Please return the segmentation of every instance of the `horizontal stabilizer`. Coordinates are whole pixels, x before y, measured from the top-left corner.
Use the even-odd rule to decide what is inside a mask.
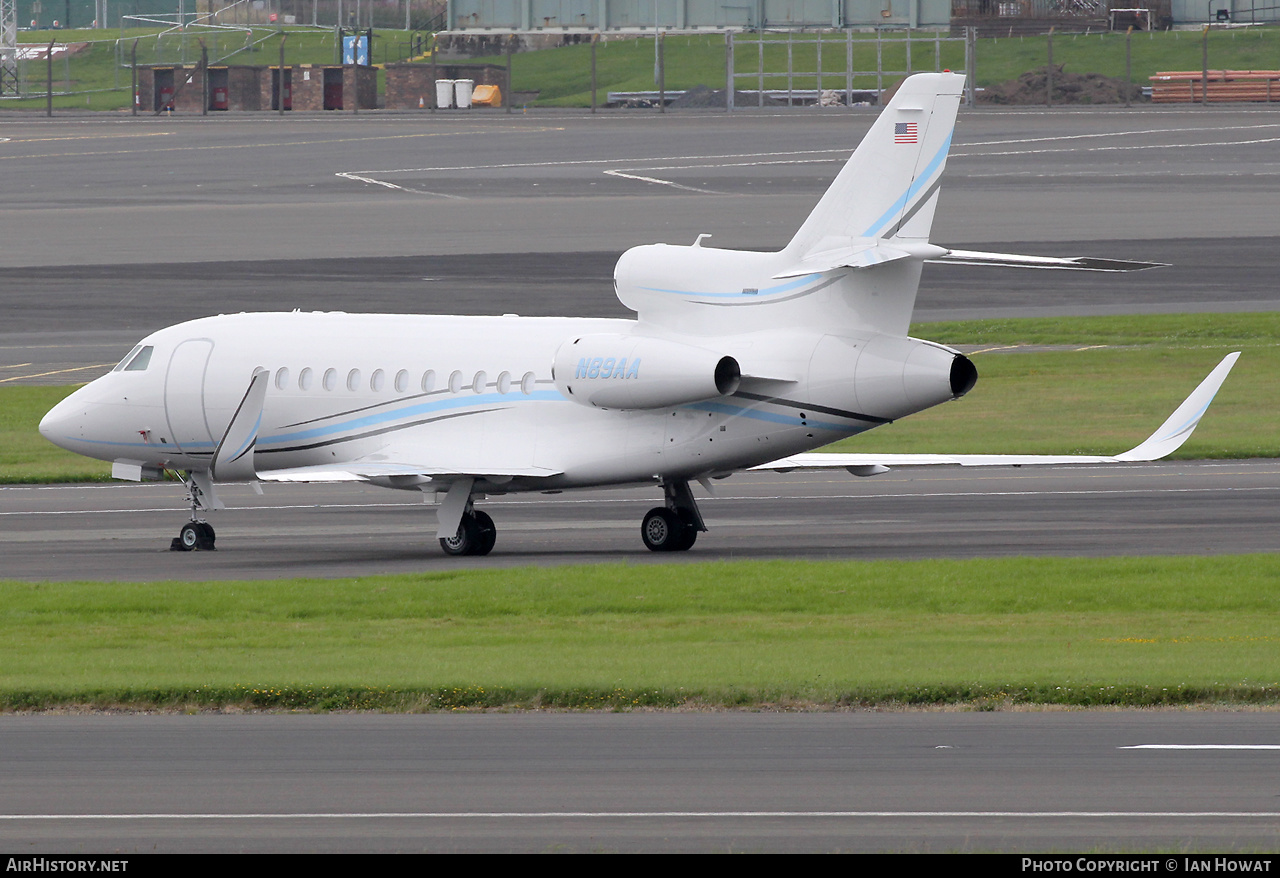
[[[1066,455],[963,454],[945,455],[941,454],[807,453],[795,455],[750,468],[782,472],[845,469],[856,475],[872,475],[892,467],[953,465],[962,466],[1021,466],[1094,464],[1153,461],[1161,459],[1176,451],[1193,433],[1239,356],[1239,351],[1227,355],[1160,427],[1143,442],[1128,451],[1112,456]]]
[[[815,250],[806,255],[792,268],[773,275],[775,280],[833,271],[845,268],[858,269],[868,268],[912,257],[921,258],[940,258],[948,252],[942,248],[920,242],[906,243],[898,241],[890,243],[883,240],[862,238],[849,240],[845,245]]]
[[[1085,271],[1116,272],[1138,271],[1159,267],[1168,267],[1167,263],[1158,263],[1090,257],[1076,257],[1064,258],[1032,256],[951,249],[941,255],[929,257],[928,262],[971,265]]]

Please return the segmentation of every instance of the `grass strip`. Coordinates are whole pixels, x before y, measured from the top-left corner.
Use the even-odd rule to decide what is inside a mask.
[[[0,583],[0,708],[25,709],[65,706],[183,709],[232,708],[439,710],[463,708],[841,708],[855,706],[960,704],[980,708],[1024,703],[1135,706],[1218,703],[1276,704],[1280,700],[1279,555],[1203,558],[1010,559],[849,562],[730,562],[636,567],[615,565],[465,571],[327,581],[301,580],[223,583]]]

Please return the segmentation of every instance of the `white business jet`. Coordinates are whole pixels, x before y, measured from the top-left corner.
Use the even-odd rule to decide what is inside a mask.
[[[614,272],[617,296],[638,318],[608,319],[273,313],[224,315],[182,323],[147,336],[111,373],[74,392],[42,419],[41,434],[65,449],[113,462],[113,477],[144,481],[175,471],[187,485],[191,519],[172,542],[175,549],[213,549],[215,535],[202,513],[221,508],[216,483],[355,481],[434,495],[440,544],[449,555],[485,555],[495,546],[495,523],[473,504],[487,495],[617,485],[659,485],[666,501],[645,515],[640,533],[651,551],[687,551],[705,526],[690,487],[743,470],[843,468],[856,475],[873,475],[895,465],[1021,465],[1155,460],[1173,451],[1190,435],[1238,355],[1229,355],[1152,438],[1116,457],[976,455],[965,456],[809,454],[813,449],[967,394],[978,377],[972,362],[956,350],[906,335],[924,261],[1109,271],[1149,268],[1149,263],[1031,257],[944,249],[928,239],[965,77],[943,72],[908,78],[790,243],[778,253],[742,252],[700,246],[642,245],[623,254]]]

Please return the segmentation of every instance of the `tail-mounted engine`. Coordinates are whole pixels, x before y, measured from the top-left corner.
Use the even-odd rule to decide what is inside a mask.
[[[736,359],[707,349],[651,337],[616,334],[598,334],[578,337],[565,342],[558,349],[554,359],[553,374],[557,389],[566,397],[585,406],[615,409],[649,409],[664,408],[716,398],[734,393],[740,384],[741,372]]]

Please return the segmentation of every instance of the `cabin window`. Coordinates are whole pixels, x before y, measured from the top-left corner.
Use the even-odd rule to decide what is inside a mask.
[[[424,393],[430,393],[434,388],[436,377],[434,370],[427,370],[422,377],[420,386]]]
[[[311,389],[313,382],[314,372],[309,366],[301,370],[298,381],[298,385],[301,390],[306,391]]]
[[[325,371],[323,378],[323,386],[325,390],[332,391],[336,389],[337,385],[337,372],[335,368],[330,368]]]
[[[473,378],[472,389],[474,393],[479,394],[483,392],[487,383],[487,373],[483,370],[477,372]]]
[[[288,367],[282,367],[277,370],[275,378],[275,387],[280,390],[285,390],[288,386],[290,374]]]
[[[347,377],[346,386],[348,390],[353,392],[358,390],[360,388],[361,376],[360,370],[356,369],[351,369]]]
[[[455,370],[450,375],[448,383],[448,388],[450,392],[456,394],[461,390],[463,378],[461,371]]]
[[[520,387],[523,394],[527,395],[531,394],[534,388],[536,380],[536,375],[532,372],[526,372],[522,378]]]
[[[511,391],[512,377],[508,371],[504,371],[499,374],[496,384],[499,394],[507,394]]]
[[[409,382],[409,374],[407,370],[401,370],[396,374],[394,384],[396,392],[403,393],[407,391]]]
[[[383,370],[377,369],[371,376],[370,385],[371,391],[380,392],[385,388],[385,374]]]
[[[145,371],[148,367],[154,348],[148,344],[147,346],[138,346],[112,371]]]

